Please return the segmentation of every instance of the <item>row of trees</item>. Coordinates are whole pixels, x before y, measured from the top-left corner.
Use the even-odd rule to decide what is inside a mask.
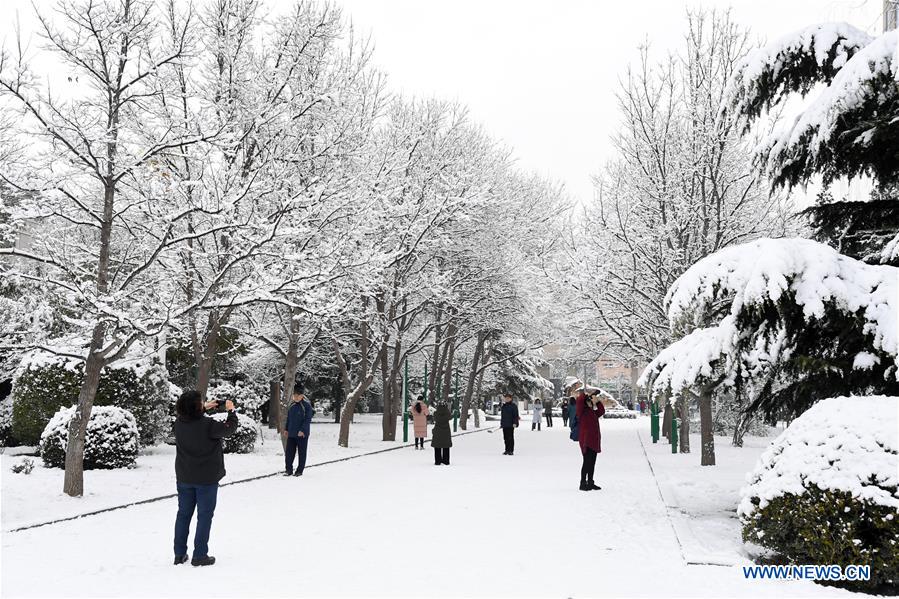
[[[794,94],[806,95],[820,83],[825,90],[808,104],[792,124],[761,138],[754,152],[754,165],[768,177],[774,190],[804,185],[818,177],[826,186],[841,178],[870,177],[875,185],[870,202],[835,201],[826,193],[808,211],[817,241],[798,239],[763,240],[721,250],[695,264],[671,286],[664,300],[671,327],[681,337],[657,355],[642,378],[658,397],[698,395],[702,427],[702,464],[715,464],[710,409],[713,394],[725,392],[744,398],[744,411],[759,411],[769,418],[799,415],[820,399],[837,396],[899,394],[896,323],[897,268],[894,249],[899,227],[894,218],[880,218],[896,212],[897,163],[887,156],[895,156],[897,43],[895,30],[876,38],[844,23],[810,26],[754,52],[737,66],[720,107],[721,119],[737,118],[747,134]]]
[[[790,219],[790,206],[783,191],[769,192],[766,182],[753,163],[753,143],[743,137],[738,115],[718,114],[731,77],[751,49],[752,33],[734,23],[729,13],[702,10],[686,14],[686,30],[681,50],[656,61],[650,47],[641,48],[639,62],[627,69],[617,94],[621,125],[613,140],[615,156],[595,178],[596,197],[573,226],[554,266],[553,277],[574,291],[563,298],[570,317],[567,325],[581,355],[571,357],[596,360],[600,356],[616,356],[624,363],[644,365],[684,332],[670,327],[664,299],[670,287],[694,262],[723,248],[761,237],[782,237],[798,227]],[[687,429],[680,437],[681,451],[689,452],[689,411],[696,398],[684,392],[665,407],[663,429],[667,434],[674,409]],[[740,410],[733,397],[720,397],[720,412]],[[737,421],[745,429],[749,419]]]
[[[2,346],[7,363],[26,350],[39,349],[84,360],[84,377],[68,441],[64,492],[81,496],[84,435],[102,369],[130,352],[176,350],[192,359],[193,386],[205,393],[216,364],[239,337],[243,355],[263,376],[283,376],[282,401],[286,401],[304,364],[337,363],[344,393],[339,444],[348,444],[351,417],[360,398],[377,378],[384,397],[383,438],[394,439],[400,402],[400,371],[408,359],[430,362],[430,393],[448,397],[456,363],[464,365],[463,429],[473,393],[488,368],[508,364],[542,342],[519,333],[545,306],[536,256],[555,239],[566,201],[559,186],[516,170],[507,151],[469,120],[463,107],[438,100],[407,100],[388,93],[383,76],[372,66],[369,40],[359,39],[335,5],[300,0],[281,15],[266,14],[259,0],[212,0],[196,4],[144,0],[62,1],[53,15],[37,14],[45,52],[61,75],[40,80],[23,41],[0,56],[3,135],[17,145],[2,156],[2,233],[12,244],[0,250],[4,277]]]

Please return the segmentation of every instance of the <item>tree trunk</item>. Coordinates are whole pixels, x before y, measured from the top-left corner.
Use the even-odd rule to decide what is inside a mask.
[[[672,410],[670,400],[665,404],[663,415],[662,430],[662,434],[666,439],[670,439],[671,422],[672,414]]]
[[[450,397],[452,389],[453,364],[457,329],[455,325],[451,323],[448,327],[448,333],[446,341],[447,348],[445,352],[443,375],[442,398],[452,410],[452,404],[450,401]]]
[[[467,430],[467,423],[469,411],[471,407],[471,401],[478,373],[480,358],[486,339],[486,334],[480,331],[477,336],[477,341],[467,382],[461,406],[460,424],[461,430]],[[475,406],[475,414],[477,417],[477,406]]]
[[[476,406],[474,414],[475,429],[480,427],[479,414],[478,407],[482,396],[481,394],[483,377],[484,377],[485,370],[481,370],[478,379],[476,395],[478,401],[474,403]]]
[[[227,321],[228,314],[219,315],[215,310],[209,312],[207,323],[207,331],[205,347],[201,348],[200,353],[197,358],[198,368],[195,390],[199,392],[205,399],[211,377],[211,372],[214,365],[214,361],[218,350],[218,344],[221,328]]]
[[[281,428],[282,413],[280,407],[280,384],[275,381],[270,381],[269,398],[269,407],[268,424],[270,429],[274,429],[280,432]]]
[[[442,318],[443,310],[442,305],[438,310],[436,318],[435,333],[434,350],[431,362],[431,370],[428,379],[428,396],[432,403],[435,396],[436,385],[437,380],[442,343],[442,328],[439,324]]]
[[[279,435],[283,431],[286,424],[280,414],[286,415],[293,394],[295,383],[298,364],[297,352],[298,348],[298,343],[296,332],[299,327],[292,318],[290,328],[290,333],[287,350],[285,358],[285,367],[281,392],[278,403],[278,417],[277,428]],[[281,437],[282,444],[286,449],[286,439],[282,434]]]
[[[100,352],[105,332],[105,325],[101,322],[95,325],[89,352],[85,364],[84,379],[80,388],[77,408],[69,425],[65,464],[64,493],[73,497],[83,496],[83,462],[86,430],[97,391],[101,371],[104,364]]]
[[[680,453],[690,453],[690,414],[689,408],[692,394],[688,391],[683,394],[677,403],[678,415],[680,422],[678,429],[679,437],[679,449]]]
[[[714,439],[712,425],[712,391],[709,389],[703,389],[699,398],[700,425],[701,431],[701,465],[705,466],[710,465],[715,465],[715,456]]]
[[[348,447],[350,424],[359,398],[362,397],[374,378],[374,373],[370,372],[366,378],[361,381],[345,400],[341,416],[338,445],[342,447]]]

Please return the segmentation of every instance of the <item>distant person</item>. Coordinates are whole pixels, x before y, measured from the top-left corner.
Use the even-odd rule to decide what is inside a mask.
[[[222,439],[230,436],[237,430],[238,420],[233,402],[229,399],[224,402],[227,413],[226,421],[220,421],[205,415],[204,411],[215,408],[220,404],[216,401],[204,402],[200,393],[194,390],[185,390],[176,402],[176,417],[174,428],[176,450],[175,467],[178,504],[174,535],[174,565],[188,562],[187,543],[191,521],[196,508],[197,520],[194,538],[193,566],[206,566],[215,564],[215,557],[208,555],[208,543],[212,520],[216,505],[219,482],[225,475]]]
[[[599,426],[599,419],[605,412],[604,406],[599,398],[595,396],[585,396],[582,392],[578,397],[576,406],[578,426],[578,438],[583,457],[579,490],[584,491],[598,490],[602,489],[594,481],[594,474],[597,455],[601,450],[601,438]]]
[[[535,400],[532,407],[532,431],[535,430],[540,431],[542,420],[542,416],[543,408],[542,404]]]
[[[415,439],[415,446],[416,450],[425,450],[425,438],[427,435],[427,418],[430,413],[427,404],[424,403],[423,398],[420,396],[410,408],[410,413],[413,419],[413,431]]]
[[[310,402],[306,399],[303,385],[295,385],[292,396],[292,403],[288,409],[287,416],[282,435],[286,437],[285,452],[285,476],[302,476],[306,463],[311,426],[314,410]],[[298,457],[296,470],[294,470],[294,456]]]
[[[519,426],[520,419],[517,405],[513,401],[512,393],[506,393],[503,397],[503,403],[501,409],[501,427],[503,431],[503,435],[505,447],[504,455],[514,455],[514,428]]]
[[[552,427],[552,400],[547,400],[543,405],[545,417],[546,417],[548,427]]]
[[[563,422],[563,426],[566,427],[568,426],[569,417],[568,410],[568,403],[566,398],[562,397],[560,401],[560,405]]]
[[[645,412],[646,403],[644,399],[640,399],[639,404],[639,408],[641,415]]]
[[[432,442],[431,444],[434,449],[435,465],[450,465],[450,449],[452,446],[452,438],[450,426],[451,414],[449,409],[445,403],[440,403],[437,407],[434,414],[434,426],[432,432]]]

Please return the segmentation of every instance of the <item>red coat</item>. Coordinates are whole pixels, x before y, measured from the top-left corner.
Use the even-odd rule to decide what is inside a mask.
[[[601,436],[599,424],[599,418],[606,412],[603,403],[597,399],[597,405],[595,410],[585,409],[585,402],[586,396],[582,393],[577,396],[576,409],[579,430],[578,435],[581,452],[585,454],[586,448],[592,449],[598,453],[601,452]]]

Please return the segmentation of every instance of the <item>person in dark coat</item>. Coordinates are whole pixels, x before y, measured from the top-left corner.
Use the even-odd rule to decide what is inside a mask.
[[[547,400],[544,404],[544,412],[547,422],[547,427],[552,427],[552,400]]]
[[[604,406],[597,396],[587,396],[580,392],[576,403],[578,428],[578,438],[583,457],[579,490],[586,491],[601,489],[594,482],[594,473],[597,454],[601,451],[601,438],[599,424],[599,419],[605,412]]]
[[[228,413],[226,421],[220,421],[205,415],[204,411],[219,406],[217,401],[203,402],[201,394],[194,390],[187,390],[177,399],[174,429],[176,451],[175,466],[178,507],[175,524],[174,539],[175,566],[188,561],[187,544],[191,520],[196,509],[197,521],[194,539],[194,553],[190,563],[195,566],[207,566],[215,563],[215,558],[207,553],[212,520],[216,505],[219,482],[225,475],[222,439],[231,435],[237,430],[238,421],[233,402],[228,400],[224,403]]]
[[[517,405],[513,401],[512,393],[506,393],[503,397],[503,404],[501,408],[501,426],[503,433],[505,448],[504,455],[514,455],[514,428],[519,426],[520,419]]]
[[[287,412],[287,416],[282,435],[286,437],[285,452],[285,476],[302,476],[305,466],[312,419],[314,411],[310,402],[306,399],[303,385],[295,385],[292,396],[292,403]],[[298,458],[296,470],[294,470],[293,462],[296,454]]]
[[[445,403],[441,403],[436,409],[434,413],[434,426],[432,432],[432,442],[431,444],[434,449],[435,465],[450,465],[450,449],[452,446],[452,438],[450,426],[451,414],[449,409]]]
[[[570,437],[572,441],[578,441],[578,428],[576,412],[576,400],[573,396],[567,399],[567,406],[563,406],[563,410],[567,412],[570,430]]]
[[[566,427],[568,426],[569,415],[568,412],[568,403],[564,397],[561,400],[561,413],[563,421],[563,426]]]

